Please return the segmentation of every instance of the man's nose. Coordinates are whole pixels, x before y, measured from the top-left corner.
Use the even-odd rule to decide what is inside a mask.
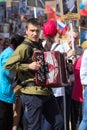
[[[38,33],[38,31],[35,30],[34,33],[36,36]]]

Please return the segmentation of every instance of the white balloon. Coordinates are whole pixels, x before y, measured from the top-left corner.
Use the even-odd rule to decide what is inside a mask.
[[[87,0],[82,0],[82,3],[85,5],[87,5]]]

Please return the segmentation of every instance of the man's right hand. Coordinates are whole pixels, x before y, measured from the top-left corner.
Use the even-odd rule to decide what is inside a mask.
[[[39,70],[39,69],[41,66],[41,61],[39,61],[35,62],[37,61],[30,63],[29,65],[29,69],[32,70]]]

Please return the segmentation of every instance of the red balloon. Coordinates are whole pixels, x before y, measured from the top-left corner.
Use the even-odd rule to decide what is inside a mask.
[[[80,15],[83,16],[87,16],[87,11],[85,9],[81,9],[83,10],[80,10]]]

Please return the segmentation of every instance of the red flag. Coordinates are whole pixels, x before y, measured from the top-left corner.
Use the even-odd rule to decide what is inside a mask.
[[[57,15],[56,14],[56,13],[50,6],[46,4],[46,13],[49,21],[50,20],[54,20],[59,21],[63,24],[62,20],[61,22],[61,17]],[[60,27],[57,26],[58,32],[61,34],[65,34],[67,31],[68,27],[66,25],[61,31]]]
[[[46,9],[46,13],[48,17],[49,20],[56,20],[56,13],[50,6],[46,4],[46,8],[44,9]]]

